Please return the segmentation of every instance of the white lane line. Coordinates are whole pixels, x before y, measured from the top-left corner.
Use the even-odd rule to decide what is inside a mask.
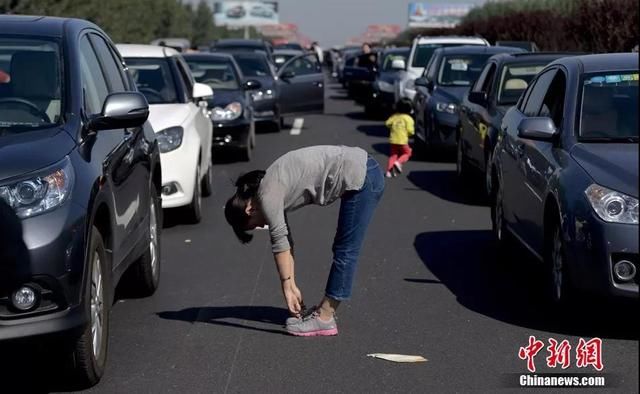
[[[304,124],[304,118],[296,118],[294,121],[292,128],[290,131],[290,135],[300,135]]]

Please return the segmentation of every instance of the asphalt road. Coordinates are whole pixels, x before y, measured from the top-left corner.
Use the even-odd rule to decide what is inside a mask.
[[[266,232],[259,232],[251,245],[243,246],[234,237],[223,216],[223,204],[233,191],[232,180],[245,171],[266,167],[281,154],[300,147],[321,144],[342,144],[363,147],[382,163],[386,162],[386,131],[381,120],[368,120],[336,85],[328,85],[325,115],[306,116],[300,133],[289,133],[294,119],[288,119],[289,127],[280,133],[258,134],[254,160],[250,163],[234,162],[225,157],[215,166],[215,193],[205,201],[204,220],[200,225],[181,225],[179,215],[168,215],[162,241],[162,277],[159,291],[150,299],[121,299],[112,310],[108,367],[103,381],[89,392],[102,393],[153,393],[176,392],[208,393],[467,392],[516,391],[517,374],[526,373],[526,362],[518,358],[518,348],[526,345],[530,334],[546,342],[549,338],[568,339],[572,346],[572,365],[567,371],[546,368],[544,348],[535,359],[539,372],[571,372],[594,373],[593,368],[576,369],[574,351],[580,338],[603,337],[603,371],[612,392],[638,392],[638,341],[637,304],[588,302],[559,314],[539,300],[539,267],[523,252],[516,254],[513,262],[503,267],[495,263],[489,209],[477,192],[465,190],[456,182],[454,161],[444,160],[433,162],[414,160],[405,166],[405,175],[387,182],[385,193],[372,224],[362,253],[352,301],[344,304],[338,312],[340,333],[337,337],[299,338],[285,335],[281,325],[287,316]],[[326,208],[308,207],[291,215],[290,222],[296,243],[297,280],[308,306],[320,301],[331,262],[331,245],[337,221],[338,203]],[[427,363],[397,364],[365,356],[374,352],[423,355]],[[52,390],[65,390],[64,385],[55,385]]]

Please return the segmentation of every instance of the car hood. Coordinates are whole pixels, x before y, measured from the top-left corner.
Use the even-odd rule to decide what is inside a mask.
[[[639,153],[637,144],[621,144],[613,143],[608,144],[588,143],[590,144],[580,143],[575,145],[571,151],[571,155],[596,183],[607,188],[638,198],[638,173]]]
[[[447,101],[451,103],[457,104],[461,102],[463,97],[469,89],[469,87],[439,87],[435,91],[435,95],[443,98]]]
[[[149,106],[150,111],[148,120],[156,133],[170,127],[179,126],[184,124],[190,112],[189,104],[180,103],[182,104],[153,104]]]
[[[55,128],[41,131],[37,131],[0,137],[0,181],[32,172],[44,168],[57,162],[64,158],[76,145],[74,140],[62,128]]]
[[[224,107],[229,104],[233,102],[239,102],[244,105],[245,97],[245,92],[242,90],[215,90],[213,98],[208,100],[207,101],[210,109],[216,107]]]

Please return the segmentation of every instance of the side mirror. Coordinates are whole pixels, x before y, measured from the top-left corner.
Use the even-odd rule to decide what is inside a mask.
[[[518,136],[521,138],[542,141],[552,141],[558,133],[558,131],[552,119],[547,117],[531,117],[531,118],[523,118],[518,127]]]
[[[397,70],[405,70],[406,68],[406,63],[404,59],[394,59],[392,62],[391,67],[392,69]]]
[[[139,127],[146,121],[149,115],[149,106],[145,96],[138,92],[123,92],[119,93],[112,93],[106,97],[101,114],[97,115],[90,119],[87,125],[88,129],[94,131]]]
[[[242,86],[244,90],[256,90],[261,88],[261,84],[259,81],[255,80],[248,80],[244,82]]]
[[[293,78],[296,76],[295,72],[291,71],[284,71],[280,76],[281,79],[284,80],[288,80]]]
[[[201,99],[213,97],[214,93],[210,86],[200,83],[195,83],[193,87],[193,91],[192,95],[194,99]]]
[[[468,97],[468,101],[479,105],[484,106],[487,104],[488,98],[486,93],[484,92],[469,92]]]
[[[414,86],[420,86],[425,88],[429,90],[429,91],[433,90],[434,84],[433,86],[433,82],[424,77],[419,77],[421,78],[416,79],[414,84],[416,85]]]

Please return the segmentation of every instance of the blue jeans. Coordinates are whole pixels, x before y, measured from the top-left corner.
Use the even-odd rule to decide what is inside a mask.
[[[325,292],[326,296],[337,301],[342,301],[350,298],[359,255],[365,236],[367,228],[371,220],[376,207],[384,191],[384,175],[377,161],[369,156],[367,163],[367,173],[363,187],[357,191],[348,191],[342,197],[336,234],[333,245],[333,261]]]

